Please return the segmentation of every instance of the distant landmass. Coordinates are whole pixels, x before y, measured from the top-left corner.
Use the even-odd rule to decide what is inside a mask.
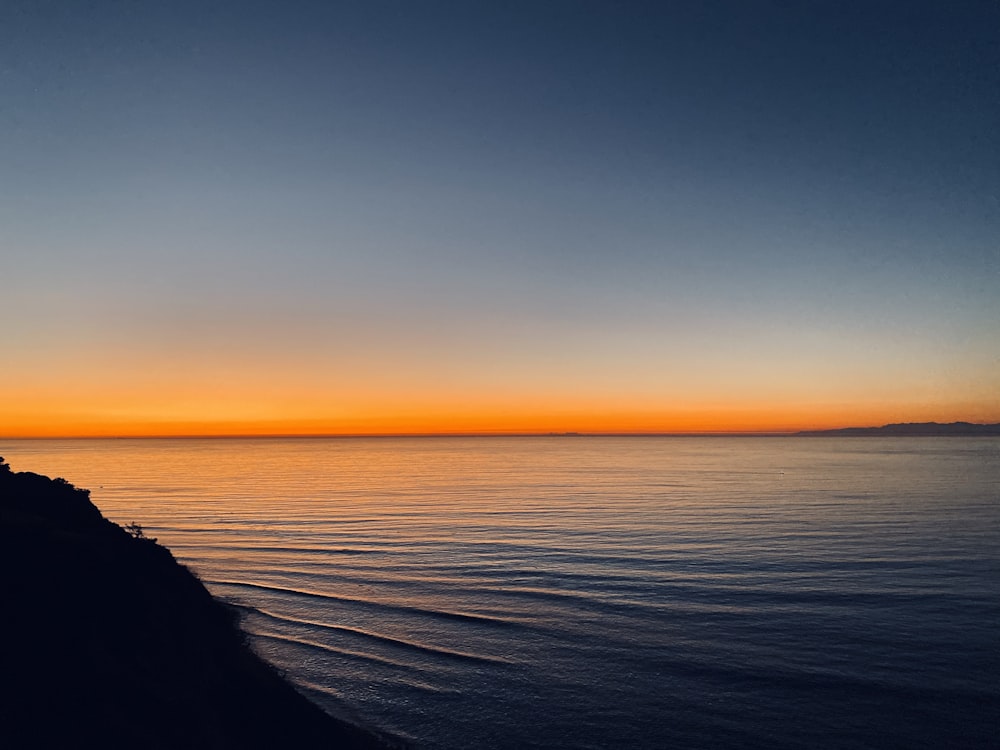
[[[248,647],[234,610],[213,598],[198,578],[134,523],[124,528],[105,519],[89,499],[89,493],[63,481],[28,472],[13,472],[0,458],[0,583],[3,593],[0,639],[4,645],[3,699],[0,703],[0,746],[12,748],[49,747],[250,749],[285,748],[383,750],[389,745],[371,733],[329,716],[299,693]]]
[[[978,436],[1000,436],[1000,423],[982,424],[963,422],[942,423],[932,422],[923,423],[901,423],[889,424],[878,427],[852,427],[828,430],[806,431],[794,433],[798,436],[832,436],[865,437],[872,436],[915,437]]]

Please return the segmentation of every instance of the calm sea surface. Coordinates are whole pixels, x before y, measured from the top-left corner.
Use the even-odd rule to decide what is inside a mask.
[[[140,523],[202,577],[214,594],[240,607],[255,648],[326,709],[411,741],[417,748],[1000,748],[1000,439],[723,438],[497,438],[0,441],[0,452],[14,469],[60,476],[92,491],[92,499],[113,521]]]

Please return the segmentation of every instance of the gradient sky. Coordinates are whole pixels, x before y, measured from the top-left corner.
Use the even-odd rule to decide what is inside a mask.
[[[1000,8],[997,2],[253,2],[7,1],[0,8],[0,435],[534,431],[782,430],[905,421],[1000,421]]]

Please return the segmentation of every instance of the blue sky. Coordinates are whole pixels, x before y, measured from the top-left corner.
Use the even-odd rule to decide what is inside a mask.
[[[860,418],[1000,419],[1000,198],[1000,40],[1000,8],[994,3],[479,3],[13,2],[0,11],[0,256],[0,312],[7,323],[7,374],[0,376],[12,424],[61,419],[66,425],[182,422],[259,423],[313,411],[326,430],[350,429],[375,411],[385,425],[419,401],[429,421],[473,425],[482,430],[505,409],[515,430],[519,405],[559,404],[549,421],[570,430],[585,413],[651,415],[642,428],[678,426],[681,413],[738,408],[784,415],[763,428]]]

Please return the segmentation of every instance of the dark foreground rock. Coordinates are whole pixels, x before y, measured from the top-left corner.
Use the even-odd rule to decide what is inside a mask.
[[[166,550],[133,526],[129,532],[104,518],[89,499],[89,493],[64,482],[26,472],[14,473],[0,460],[0,645],[2,656],[0,699],[0,746],[7,748],[85,747],[198,748],[383,748],[387,745],[370,733],[333,719],[302,696],[247,647],[233,610],[213,599],[201,582]]]

